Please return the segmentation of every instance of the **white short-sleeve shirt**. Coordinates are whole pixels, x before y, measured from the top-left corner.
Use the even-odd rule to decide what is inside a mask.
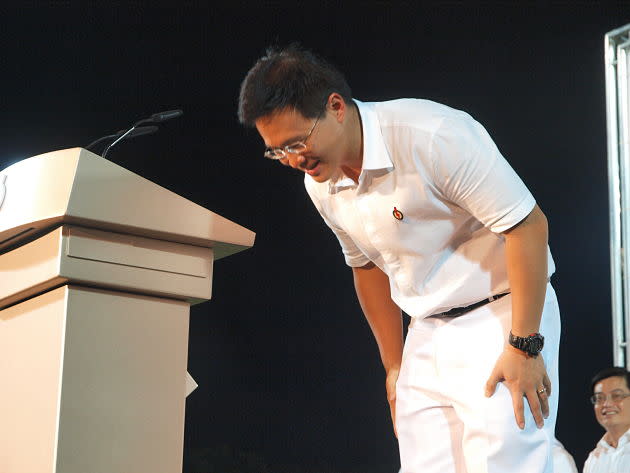
[[[626,473],[630,472],[630,430],[620,437],[616,448],[612,447],[602,438],[598,443],[596,447],[589,455],[584,466],[584,473]]]
[[[358,185],[342,174],[322,184],[305,175],[306,190],[325,221],[338,238],[347,264],[358,268],[371,261],[389,276],[392,299],[411,317],[424,317],[456,307],[466,306],[495,294],[509,291],[504,250],[504,238],[500,233],[509,229],[525,218],[535,206],[534,198],[501,154],[484,128],[464,112],[427,100],[402,99],[386,102],[364,103],[357,101],[363,134],[363,163]],[[554,272],[554,262],[549,252],[548,276]]]

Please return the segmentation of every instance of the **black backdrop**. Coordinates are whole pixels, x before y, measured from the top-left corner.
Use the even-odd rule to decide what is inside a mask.
[[[550,221],[550,243],[558,268],[554,280],[563,316],[560,403],[557,436],[575,456],[579,467],[601,434],[587,399],[589,379],[595,371],[612,363],[609,274],[603,34],[630,21],[629,2],[545,2],[536,7],[507,2],[472,7],[470,2],[228,2],[215,4],[200,2],[154,3],[132,1],[103,4],[60,2],[18,2],[18,6],[2,7],[1,60],[0,170],[20,159],[48,151],[84,145],[98,136],[116,131],[153,112],[182,107],[185,117],[163,125],[159,134],[119,145],[109,159],[257,232],[255,248],[216,263],[213,301],[192,308],[189,369],[200,385],[187,401],[185,472],[379,473],[397,471],[396,442],[391,431],[378,352],[353,294],[350,271],[344,266],[336,241],[322,223],[303,191],[302,176],[261,158],[262,143],[254,131],[241,128],[235,116],[239,81],[268,44],[297,40],[328,58],[345,72],[355,96],[363,101],[420,96],[468,111],[486,126],[506,157],[531,189]]]

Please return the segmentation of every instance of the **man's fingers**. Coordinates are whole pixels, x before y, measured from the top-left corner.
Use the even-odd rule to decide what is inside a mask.
[[[524,419],[524,410],[523,397],[522,392],[520,392],[510,389],[510,393],[512,397],[513,404],[513,408],[516,422],[520,429],[524,429],[525,424]]]
[[[550,380],[546,373],[545,374],[543,378],[543,386],[545,387],[547,396],[551,396],[552,392],[552,385]]]
[[[549,402],[548,400],[551,395],[552,390],[552,386],[549,377],[545,372],[542,383],[544,390],[542,393],[538,393],[542,408],[542,412],[545,419],[549,417]]]
[[[544,424],[543,415],[541,404],[539,397],[539,393],[535,391],[529,391],[526,395],[530,409],[534,418],[536,424],[538,428],[542,428]]]
[[[390,413],[392,421],[395,436],[398,438],[397,434],[396,421],[396,409],[395,396],[394,399],[390,399],[389,401]]]
[[[543,417],[546,419],[549,417],[549,407],[548,396],[546,391],[541,392],[538,392],[538,399],[539,397]]]
[[[490,377],[487,381],[485,387],[485,395],[486,397],[490,397],[494,394],[497,385],[500,380],[498,376],[496,375],[494,371],[493,372]]]
[[[397,438],[396,419],[396,388],[398,376],[398,369],[393,371],[389,371],[386,378],[386,391],[394,433]]]

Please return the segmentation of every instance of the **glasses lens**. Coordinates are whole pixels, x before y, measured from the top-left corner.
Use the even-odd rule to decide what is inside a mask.
[[[591,399],[592,404],[597,405],[595,404],[600,404],[605,401],[605,396],[601,394],[596,394],[592,396],[591,395],[590,401]]]
[[[282,149],[279,148],[271,149],[270,148],[265,151],[264,155],[266,158],[276,160],[284,158],[286,154],[285,153]]]
[[[298,142],[287,146],[285,149],[288,153],[295,154],[299,154],[305,151],[307,147],[305,143],[302,142]]]
[[[619,392],[613,392],[615,393],[611,393],[610,397],[613,402],[619,402],[623,400],[624,400],[627,395],[625,393]]]

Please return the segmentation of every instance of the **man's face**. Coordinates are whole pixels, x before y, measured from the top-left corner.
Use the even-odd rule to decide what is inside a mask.
[[[256,121],[256,127],[268,148],[284,148],[299,142],[306,144],[305,149],[299,153],[287,153],[285,158],[279,160],[280,163],[308,174],[317,182],[324,182],[331,178],[339,168],[342,154],[342,142],[340,138],[341,128],[333,115],[324,111],[319,118],[307,118],[294,109],[286,109],[261,118]]]
[[[594,394],[606,395],[606,399],[594,405],[595,417],[602,427],[608,431],[612,428],[624,431],[630,429],[630,397],[626,397],[616,402],[611,399],[611,395],[630,394],[630,391],[626,383],[625,377],[615,376],[603,379],[594,386]]]

